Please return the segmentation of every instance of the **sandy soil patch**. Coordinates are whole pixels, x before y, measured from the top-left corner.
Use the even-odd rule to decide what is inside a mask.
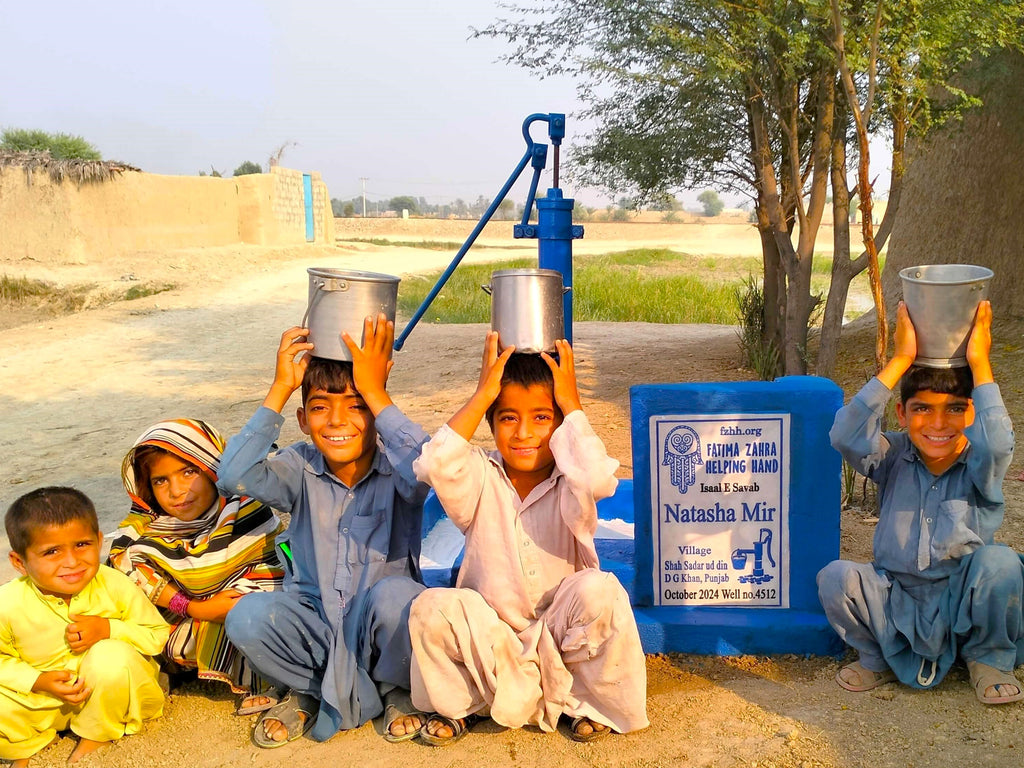
[[[274,352],[281,330],[300,321],[305,303],[306,267],[328,265],[408,274],[445,265],[451,254],[348,243],[344,248],[225,248],[125,255],[90,264],[0,264],[0,269],[63,279],[119,282],[123,276],[175,282],[179,287],[168,293],[0,331],[0,452],[0,504],[5,508],[19,494],[43,484],[74,484],[96,500],[104,531],[111,531],[129,507],[118,477],[120,459],[138,433],[155,420],[176,416],[203,417],[229,433],[239,428],[261,402],[272,375]],[[584,746],[561,734],[503,730],[487,723],[450,749],[438,750],[416,743],[384,744],[378,721],[319,745],[302,739],[278,752],[258,751],[247,741],[252,719],[232,717],[234,701],[221,686],[189,683],[174,692],[163,718],[81,764],[112,766],[172,766],[275,765],[284,759],[297,768],[342,762],[365,766],[538,765],[653,767],[686,765],[731,767],[922,766],[938,763],[1017,766],[1024,707],[982,708],[959,669],[936,690],[922,694],[891,684],[868,694],[846,693],[832,682],[839,662],[832,658],[762,657],[716,658],[672,654],[648,657],[650,730]],[[632,472],[627,389],[631,384],[664,381],[718,381],[750,378],[737,365],[733,327],[584,322],[576,326],[576,344],[585,409],[627,478]],[[401,407],[430,430],[438,427],[473,390],[484,326],[423,325],[397,357],[390,387]],[[868,558],[873,525],[868,512],[843,513],[843,556]],[[1020,548],[1024,542],[1019,516],[1022,483],[1008,478],[1009,515],[1003,538]],[[1020,339],[1019,327],[997,326],[997,377],[1003,375]],[[850,386],[869,365],[870,340],[860,340],[847,368]],[[65,737],[34,761],[37,766],[61,765],[74,745]],[[1012,376],[1003,391],[1018,420],[1023,395]],[[299,439],[298,428],[290,417],[281,441]],[[473,259],[506,258],[508,250],[481,251]],[[607,239],[604,251],[634,246],[632,241]]]

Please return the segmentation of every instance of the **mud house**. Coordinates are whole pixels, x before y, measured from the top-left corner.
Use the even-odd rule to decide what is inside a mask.
[[[218,246],[242,243],[261,245],[291,245],[307,242],[332,243],[335,232],[328,191],[319,174],[273,166],[268,173],[227,178],[149,174],[117,162],[52,160],[47,154],[12,153],[0,155],[0,253],[7,260],[26,258],[89,263],[93,255],[158,249]]]

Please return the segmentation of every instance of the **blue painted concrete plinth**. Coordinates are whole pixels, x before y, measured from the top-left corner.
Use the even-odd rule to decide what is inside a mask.
[[[835,413],[842,404],[842,390],[828,379],[803,376],[764,382],[641,385],[630,389],[634,468],[635,582],[631,594],[645,651],[709,654],[839,654],[844,647],[826,620],[817,596],[816,573],[839,554],[841,458],[827,440]],[[773,602],[755,593],[770,592]]]

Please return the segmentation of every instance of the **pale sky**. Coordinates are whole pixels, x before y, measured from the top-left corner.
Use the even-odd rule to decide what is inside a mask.
[[[277,2],[266,0],[102,0],[97,3],[0,1],[0,28],[6,30],[0,52],[0,128],[26,128],[82,135],[108,159],[121,160],[153,173],[193,175],[212,166],[227,175],[245,159],[267,166],[268,156],[284,142],[296,142],[284,151],[282,166],[322,173],[332,197],[347,199],[361,193],[363,176],[368,200],[411,194],[434,203],[494,196],[525,152],[521,123],[532,112],[568,113],[566,148],[585,128],[570,116],[579,108],[572,82],[548,80],[495,61],[507,48],[497,40],[469,39],[471,27],[482,27],[502,15],[494,0],[352,0]],[[565,194],[601,206],[608,198],[565,185]],[[511,196],[519,203],[525,198],[528,170]],[[532,136],[547,143],[544,127],[536,124]],[[550,186],[551,155],[541,189]]]

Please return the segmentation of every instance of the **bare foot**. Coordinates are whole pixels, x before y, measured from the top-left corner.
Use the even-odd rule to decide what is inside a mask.
[[[388,731],[391,736],[395,737],[399,737],[410,734],[418,733],[422,727],[423,723],[421,717],[417,714],[402,715],[391,722]]]
[[[287,727],[279,720],[264,718],[262,722],[265,735],[270,739],[276,742],[283,742],[287,740],[289,735]],[[300,731],[307,718],[305,712],[300,711],[297,713],[300,723]]]
[[[604,724],[598,723],[586,717],[582,717],[575,725],[574,732],[577,736],[584,737],[590,736],[594,734],[603,734],[603,732],[608,731],[608,727]]]
[[[838,684],[845,689],[854,692],[862,692],[870,690],[896,679],[895,673],[890,669],[882,671],[874,671],[866,668],[858,660],[840,669],[835,678]]]
[[[263,695],[254,695],[250,694],[243,697],[236,709],[236,714],[241,715],[246,715],[255,714],[266,710],[278,703],[279,699],[277,696]]]
[[[93,752],[99,748],[110,742],[96,741],[84,738],[80,738],[78,744],[68,758],[67,763],[73,763],[78,762],[84,756]]]

